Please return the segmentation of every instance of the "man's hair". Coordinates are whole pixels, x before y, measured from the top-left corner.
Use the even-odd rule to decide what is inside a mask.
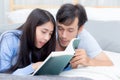
[[[71,23],[72,25],[72,23],[75,19],[77,16],[78,20],[78,28],[82,26],[83,24],[84,26],[84,24],[87,20],[87,15],[85,10],[83,6],[79,4],[74,5],[72,4],[65,4],[63,5],[62,5],[60,9],[58,11],[56,17],[57,22],[61,24],[68,25],[68,27]]]

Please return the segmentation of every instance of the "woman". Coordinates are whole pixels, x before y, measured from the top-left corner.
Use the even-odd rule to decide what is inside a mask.
[[[0,36],[1,41],[0,44],[0,72],[3,73],[10,73],[18,75],[26,75],[34,72],[41,63],[41,62],[45,60],[46,58],[50,53],[50,52],[55,50],[56,37],[55,33],[56,33],[55,21],[52,15],[47,11],[40,9],[37,9],[33,10],[24,24],[17,29],[15,30],[8,31],[4,33]]]

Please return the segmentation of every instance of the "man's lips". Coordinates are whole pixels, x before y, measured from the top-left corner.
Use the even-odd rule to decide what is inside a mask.
[[[68,42],[69,41],[64,40],[60,40],[61,43],[64,44]]]

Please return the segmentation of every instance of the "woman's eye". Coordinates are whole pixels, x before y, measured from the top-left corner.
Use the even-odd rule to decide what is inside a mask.
[[[44,31],[42,31],[42,33],[47,33]]]

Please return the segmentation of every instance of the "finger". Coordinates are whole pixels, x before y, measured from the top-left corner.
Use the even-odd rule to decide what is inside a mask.
[[[70,66],[73,68],[77,68],[77,65],[73,63],[70,63]]]
[[[74,56],[70,62],[74,62],[79,60],[82,59],[82,56]]]
[[[72,68],[76,68],[80,65],[83,66],[83,60],[80,60],[72,63],[70,63]]]
[[[79,60],[72,63],[73,64],[76,66],[85,64],[84,63],[84,59],[81,59]]]
[[[75,49],[75,56],[80,55],[82,55],[86,53],[85,50],[81,49],[77,49],[76,51]]]
[[[74,62],[82,59],[86,57],[85,55],[76,55],[78,56],[74,56],[71,61],[72,62]]]

